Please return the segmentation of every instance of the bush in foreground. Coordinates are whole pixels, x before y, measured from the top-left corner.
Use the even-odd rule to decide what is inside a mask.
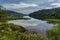
[[[40,36],[40,35],[33,33],[27,33],[25,29],[21,26],[16,25],[12,24],[3,24],[1,25],[0,26],[0,40],[44,40],[43,37]]]
[[[58,24],[58,25],[54,27],[51,29],[47,30],[47,37],[51,39],[52,40],[60,40],[60,24]]]

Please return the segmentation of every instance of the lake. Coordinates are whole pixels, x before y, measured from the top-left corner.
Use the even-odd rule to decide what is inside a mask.
[[[46,22],[48,21],[44,21],[32,18],[28,16],[23,16],[26,18],[31,18],[28,20],[12,20],[7,22],[10,23],[14,23],[14,24],[23,26],[24,28],[30,32],[37,32],[37,33],[42,35],[46,35],[46,30],[52,28],[53,26],[53,24],[50,24]]]

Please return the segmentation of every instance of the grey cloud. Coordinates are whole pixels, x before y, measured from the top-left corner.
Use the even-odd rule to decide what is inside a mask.
[[[12,9],[14,8],[10,9],[18,12],[26,13],[26,14],[36,11],[43,9],[49,9],[57,6],[53,5],[50,4],[56,3],[60,3],[60,0],[24,0],[26,1],[23,0],[18,1],[21,3],[22,2],[29,4],[37,4],[39,6],[33,7],[26,7],[20,8],[21,6],[18,8]]]

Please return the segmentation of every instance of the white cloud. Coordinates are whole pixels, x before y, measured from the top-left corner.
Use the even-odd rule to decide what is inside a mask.
[[[45,7],[45,9],[50,9],[54,7],[52,7]]]
[[[60,3],[52,3],[51,5],[56,7],[60,7]]]
[[[35,4],[31,3],[33,4],[23,3],[24,2],[17,4],[5,4],[1,5],[5,8],[10,9],[17,9],[21,8],[32,7],[37,7],[39,5]]]
[[[16,11],[18,10],[15,11],[22,13],[27,14],[40,10],[38,9],[26,9],[24,10],[20,10]]]

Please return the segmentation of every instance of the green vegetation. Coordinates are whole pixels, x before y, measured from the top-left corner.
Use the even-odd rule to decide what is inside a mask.
[[[54,8],[52,9],[46,9],[40,10],[36,12],[34,12],[28,15],[31,17],[38,19],[60,19],[60,8]]]
[[[6,18],[1,18],[1,20],[29,20],[31,18],[27,18],[19,17],[8,17]]]
[[[40,36],[40,35],[33,33],[26,32],[27,30],[21,26],[16,25],[12,24],[1,24],[0,27],[0,40],[44,40],[43,37]]]
[[[58,26],[55,26],[51,29],[47,30],[47,37],[52,40],[60,40],[60,24],[56,25]]]
[[[3,23],[7,21],[5,20],[1,20],[3,18],[7,18],[7,14],[1,9],[1,7],[0,5],[0,22],[3,22]],[[0,24],[1,24],[2,23],[0,23]]]
[[[47,9],[40,10],[36,12],[34,12],[28,15],[31,17],[38,19],[45,20],[49,22],[47,23],[60,23],[60,6],[59,8]]]
[[[49,29],[46,31],[47,35],[46,33],[47,37],[47,40],[60,40],[60,6],[59,8],[47,9],[40,10],[36,12],[29,14],[29,16],[37,19],[40,19],[48,21],[48,23],[56,23],[59,24],[55,26],[51,29]]]
[[[49,23],[55,23],[53,24],[57,23],[60,23],[60,19],[44,19]]]
[[[2,18],[6,18],[7,16],[7,15],[1,8],[0,6],[0,20]]]
[[[10,23],[10,24],[6,23],[7,22],[7,20],[14,20],[14,19],[24,19],[25,18],[17,17],[17,16],[15,17],[15,16],[8,16],[8,14],[6,14],[6,12],[1,9],[0,9],[0,40],[60,40],[60,24],[59,24],[55,26],[52,29],[49,29],[46,32],[47,37],[44,38],[44,37],[41,36],[36,33],[30,33],[30,32],[28,32],[24,27]],[[34,14],[37,13],[36,11],[32,16],[35,18],[36,17],[37,19],[44,19],[50,22],[54,22],[54,23],[60,23],[60,15],[59,15],[59,10],[56,8],[56,9],[48,9],[48,10],[42,10],[42,11],[38,11],[38,14]],[[53,11],[53,10],[56,10],[56,11]],[[40,14],[40,13],[43,13],[43,14]],[[58,11],[57,11],[58,10]],[[3,15],[4,14],[4,15]],[[36,16],[37,16],[37,17]]]
[[[45,39],[41,36],[35,33],[29,33],[26,29],[21,26],[16,25],[9,23],[11,24],[6,23],[8,18],[10,20],[17,18],[17,17],[12,16],[14,17],[10,16],[10,17],[5,13],[7,12],[4,12],[1,8],[0,11],[0,40],[43,40]],[[22,17],[21,19],[23,19]]]
[[[26,14],[20,13],[14,11],[8,10],[4,10],[2,11],[6,12],[7,15],[13,17],[21,17],[26,16]]]
[[[0,31],[3,31],[1,30],[6,31],[8,32],[9,31],[16,31],[25,32],[26,30],[21,26],[16,25],[12,24],[1,24],[0,27]]]
[[[28,20],[30,18],[23,18],[23,16],[27,16],[25,14],[19,13],[13,11],[7,10],[2,10],[0,6],[0,22],[8,20],[17,20],[21,19]]]

